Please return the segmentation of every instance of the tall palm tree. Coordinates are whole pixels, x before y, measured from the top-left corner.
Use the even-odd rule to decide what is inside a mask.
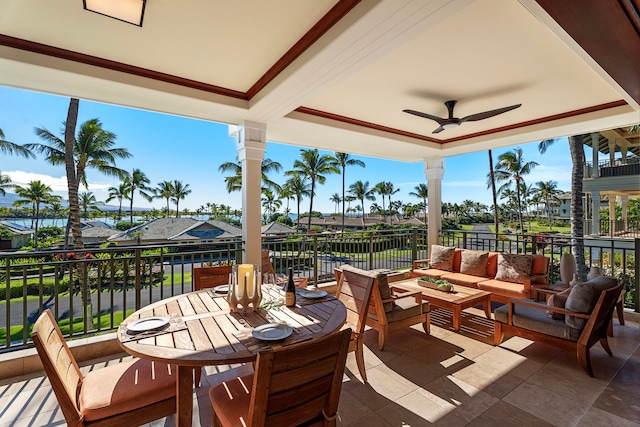
[[[83,215],[82,215],[85,219],[89,219],[88,212],[89,209],[95,210],[99,210],[97,204],[98,202],[95,196],[92,192],[80,192],[79,195],[79,204],[82,210]]]
[[[316,183],[322,185],[325,183],[327,174],[339,173],[339,171],[330,155],[321,155],[317,149],[302,149],[300,153],[301,159],[296,159],[293,165],[294,170],[285,172],[285,175],[292,176],[296,174],[300,174],[310,179],[311,190],[310,199],[310,204],[308,222],[308,231],[311,227],[311,218],[313,211],[313,201],[315,194],[315,189]]]
[[[288,215],[290,212],[289,204],[290,200],[294,200],[295,199],[295,195],[291,190],[286,184],[281,186],[281,190],[278,193],[279,198],[287,201],[286,202],[285,214]]]
[[[346,188],[345,188],[346,166],[355,166],[366,167],[365,163],[361,160],[353,158],[348,153],[336,152],[335,151],[334,156],[332,161],[333,165],[339,167],[341,171],[342,181],[342,230],[344,233],[345,221],[345,192]]]
[[[411,192],[408,194],[422,199],[422,203],[424,210],[424,217],[425,229],[427,226],[427,220],[428,192],[428,188],[426,183],[421,183],[414,187],[415,191]]]
[[[110,187],[108,190],[108,196],[106,200],[107,203],[112,200],[117,199],[119,203],[118,216],[118,220],[121,220],[122,216],[122,204],[123,200],[129,198],[129,190],[127,185],[125,182],[121,182],[117,187]]]
[[[265,209],[265,213],[267,217],[275,213],[281,206],[282,202],[278,197],[276,193],[269,189],[265,189],[262,193],[262,205]]]
[[[349,186],[349,191],[356,199],[360,201],[360,205],[362,213],[362,221],[363,229],[365,226],[365,221],[364,217],[365,213],[365,207],[364,203],[365,199],[372,201],[376,199],[374,195],[376,191],[375,188],[371,189],[369,187],[369,182],[367,181],[364,182],[360,180]]]
[[[549,180],[550,181],[538,181],[535,185],[534,193],[544,201],[544,202],[550,229],[552,226],[552,219],[551,210],[552,202],[559,200],[557,196],[563,192],[557,188],[557,182]]]
[[[338,193],[334,193],[330,198],[330,201],[335,204],[335,211],[337,212],[339,208],[339,205],[342,200],[339,194]]]
[[[51,211],[51,213],[54,219],[53,220],[53,225],[56,226],[58,218],[62,216],[64,214],[65,210],[60,202],[56,201],[52,201],[49,203],[49,207]]]
[[[14,206],[21,206],[27,204],[32,204],[33,217],[35,218],[35,230],[34,237],[35,247],[38,248],[38,227],[40,212],[40,207],[41,203],[47,203],[53,201],[60,201],[60,196],[52,195],[52,191],[51,187],[37,180],[35,181],[31,181],[27,187],[16,186],[15,189],[17,196],[21,198],[14,201]]]
[[[242,190],[242,166],[241,162],[238,161],[234,162],[225,162],[220,165],[218,169],[221,172],[231,172],[231,175],[224,178],[228,193]],[[268,158],[262,159],[261,168],[262,189],[263,188],[280,190],[280,186],[276,183],[268,178],[268,173],[273,172],[279,172],[283,169],[280,163]]]
[[[390,223],[391,223],[392,216],[393,212],[392,213],[393,208],[398,204],[392,204],[391,196],[399,192],[401,190],[399,189],[395,189],[393,183],[391,182],[385,182],[384,189],[385,187],[385,193],[388,198],[389,205]]]
[[[521,232],[524,228],[522,217],[522,201],[521,186],[524,181],[524,176],[528,174],[538,163],[533,161],[525,162],[523,158],[523,153],[521,148],[516,148],[511,151],[501,154],[498,158],[498,164],[496,165],[494,173],[497,181],[500,182],[507,181],[499,188],[498,193],[510,187],[512,182],[515,184],[517,195],[517,212]]]
[[[133,203],[134,195],[137,190],[142,197],[146,200],[150,202],[154,198],[149,193],[151,189],[148,185],[151,182],[141,170],[137,168],[133,170],[132,174],[128,177],[124,181],[127,186],[127,192],[129,196],[130,206],[130,226],[133,226]]]
[[[189,188],[189,184],[183,184],[183,182],[178,180],[174,180],[172,184],[172,192],[171,197],[172,201],[176,204],[176,218],[179,217],[179,201],[185,199],[187,195],[188,195],[193,191]]]
[[[12,184],[12,182],[11,178],[7,175],[0,173],[0,193],[1,197],[6,195],[6,190],[4,189],[8,189],[16,186]]]
[[[497,193],[495,176],[493,163],[492,150],[488,150],[489,162],[489,173],[487,187],[490,187],[492,191],[492,195],[494,218],[494,224],[496,240],[496,246],[497,242],[499,233],[499,215],[497,199],[498,193]]]
[[[155,198],[162,199],[166,199],[166,215],[168,218],[170,211],[170,201],[174,190],[172,181],[163,181],[158,183],[156,188],[152,190]]]
[[[5,140],[5,135],[0,128],[0,152],[7,154],[13,155],[17,155],[22,156],[26,158],[32,157],[33,158],[35,157],[32,151],[26,146],[21,145]]]
[[[377,184],[373,187],[373,191],[376,193],[381,195],[382,199],[382,208],[381,208],[384,221],[385,223],[386,221],[386,212],[385,197],[387,193],[387,189],[386,182],[382,181]]]
[[[311,187],[305,178],[298,174],[294,174],[285,184],[285,187],[288,188],[291,193],[295,195],[297,206],[297,220],[296,222],[299,227],[300,217],[300,204],[303,198],[311,195]]]
[[[586,264],[584,254],[584,215],[582,203],[583,194],[583,185],[585,157],[583,139],[582,135],[568,136],[568,141],[572,163],[570,212],[571,232],[573,238],[572,253],[576,261],[578,277],[583,281],[586,277]],[[539,143],[539,150],[543,155],[549,147],[554,144],[556,140],[544,140]]]

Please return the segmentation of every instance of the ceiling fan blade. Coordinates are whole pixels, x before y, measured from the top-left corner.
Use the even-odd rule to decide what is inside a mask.
[[[460,119],[460,123],[468,121],[477,121],[482,120],[501,114],[520,107],[523,104],[518,104],[510,106],[501,108],[471,115],[465,117]]]
[[[446,119],[445,119],[425,113],[418,111],[408,109],[404,109],[403,112],[404,112],[415,115],[421,117],[436,121],[438,124],[442,124]]]
[[[432,132],[434,134],[442,132],[442,131],[446,129],[442,126],[440,126]]]

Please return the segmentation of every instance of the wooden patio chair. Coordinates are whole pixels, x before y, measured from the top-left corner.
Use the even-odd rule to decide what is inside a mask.
[[[229,284],[229,276],[233,270],[231,265],[222,266],[198,267],[193,268],[193,289],[196,291],[207,288],[211,288],[220,285]],[[195,367],[194,370],[194,383],[196,387],[200,387],[202,372],[202,368]]]
[[[576,312],[562,308],[549,306],[545,303],[528,299],[510,299],[507,305],[497,308],[494,312],[495,318],[494,341],[497,346],[501,343],[505,334],[525,338],[566,351],[572,351],[576,353],[579,362],[587,374],[593,377],[593,371],[590,360],[589,349],[598,341],[608,354],[612,355],[607,338],[607,329],[620,294],[623,284],[615,279],[604,276],[589,282],[579,284],[575,287],[594,286],[589,292],[589,300],[583,306],[593,308],[587,313]],[[547,312],[558,313],[566,318],[554,319],[547,315]],[[580,328],[575,326],[585,325]]]
[[[275,270],[272,263],[269,251],[267,250],[262,250],[261,255],[261,274],[270,273],[276,276]],[[294,282],[296,287],[306,287],[308,283],[309,278],[300,276],[294,276]],[[286,283],[286,278],[281,278],[276,277],[276,283],[283,285]]]
[[[376,270],[368,271],[358,269],[347,264],[335,270],[336,281],[340,281],[341,270],[346,270],[375,278],[366,321],[366,325],[378,331],[378,344],[380,351],[384,349],[389,334],[397,330],[406,328],[421,323],[426,334],[430,334],[430,306],[428,302],[422,300],[422,295],[420,291],[409,292],[398,289],[399,293],[394,293],[393,284],[388,284],[387,275]]]
[[[138,359],[120,363],[92,371],[83,376],[61,333],[59,328],[50,310],[45,310],[38,318],[33,328],[32,338],[68,426],[100,426],[107,427],[140,425],[176,413],[176,368],[165,364]]]
[[[339,277],[337,284],[336,297],[346,306],[347,312],[346,324],[353,329],[349,346],[349,352],[355,351],[357,366],[362,378],[363,382],[367,382],[366,370],[364,360],[364,334],[367,318],[368,308],[374,286],[374,278],[348,270],[334,269],[337,278]]]
[[[318,340],[275,350],[269,348],[258,351],[254,374],[238,377],[213,386],[209,392],[213,408],[213,425],[230,427],[241,426],[253,427],[260,426],[295,426],[300,425],[335,426],[339,400],[351,330],[347,329]]]

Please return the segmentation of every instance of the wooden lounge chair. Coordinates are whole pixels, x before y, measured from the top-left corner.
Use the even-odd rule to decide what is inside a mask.
[[[389,334],[397,330],[409,327],[421,323],[426,333],[430,334],[430,306],[428,302],[422,300],[422,295],[421,291],[409,292],[393,293],[393,285],[388,283],[387,275],[376,270],[368,271],[358,269],[344,264],[340,269],[335,269],[336,281],[339,282],[343,271],[349,271],[374,278],[374,283],[366,321],[366,325],[378,331],[378,345],[380,350],[384,349]]]
[[[355,351],[357,366],[363,381],[367,382],[366,372],[364,360],[364,332],[366,324],[368,309],[369,304],[374,285],[374,278],[351,271],[335,269],[336,277],[340,277],[337,285],[336,296],[340,301],[344,303],[347,309],[347,315],[346,324],[353,329],[349,348],[349,352]]]
[[[140,425],[176,413],[176,368],[165,364],[138,359],[120,363],[90,372],[83,376],[59,329],[50,310],[45,310],[40,316],[33,327],[32,338],[68,426],[98,426],[107,427]]]
[[[505,334],[522,337],[567,351],[575,351],[579,362],[587,374],[593,377],[593,371],[590,360],[589,349],[598,341],[608,354],[612,355],[607,338],[607,330],[623,284],[615,279],[604,276],[591,281],[579,284],[575,286],[582,295],[588,295],[583,306],[588,308],[583,312],[578,312],[562,308],[549,306],[545,303],[528,299],[510,299],[507,305],[497,308],[494,312],[495,318],[494,341],[497,346],[501,343]],[[547,315],[547,312],[562,314],[564,318],[554,319]]]
[[[254,374],[238,377],[213,386],[209,392],[213,408],[213,425],[229,427],[242,426],[252,427],[261,426],[293,426],[302,425],[335,426],[340,393],[351,330],[347,329],[315,341],[276,350],[270,348],[259,351]]]

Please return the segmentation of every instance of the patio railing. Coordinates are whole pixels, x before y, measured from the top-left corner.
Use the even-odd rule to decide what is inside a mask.
[[[66,337],[81,337],[114,330],[127,315],[141,307],[164,298],[192,291],[191,270],[205,263],[233,262],[241,257],[242,241],[220,243],[116,247],[85,251],[85,258],[72,252],[50,251],[19,253],[0,253],[0,352],[21,348],[30,345],[30,328],[44,308],[51,309]],[[427,258],[427,235],[424,229],[403,230],[348,233],[306,234],[263,238],[263,249],[269,250],[277,273],[285,273],[290,266],[299,275],[309,277],[311,285],[333,280],[333,269],[346,263],[364,269],[381,269],[398,270],[410,268],[413,260]],[[540,253],[552,258],[551,282],[559,281],[559,257],[576,242],[565,236],[538,235],[534,236],[502,235],[496,240],[494,234],[452,230],[443,230],[441,237],[443,244],[462,248],[519,253]],[[631,240],[605,239],[584,239],[587,267],[600,266],[603,272],[624,279],[627,287],[626,306],[639,310],[638,261],[636,255],[640,249],[640,239]],[[84,322],[85,303],[82,298],[81,283],[87,283],[91,293],[90,311],[93,323]]]

